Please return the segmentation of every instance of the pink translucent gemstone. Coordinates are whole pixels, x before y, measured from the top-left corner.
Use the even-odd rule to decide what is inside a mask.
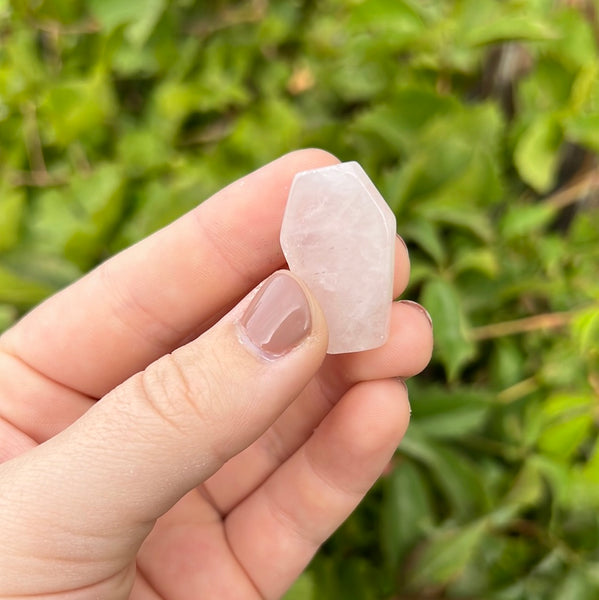
[[[322,307],[329,329],[329,354],[361,351],[378,347],[385,343],[388,336],[393,289],[396,221],[393,213],[358,162],[348,162],[323,168],[298,173],[293,180],[282,224],[280,242],[290,270],[305,281]]]

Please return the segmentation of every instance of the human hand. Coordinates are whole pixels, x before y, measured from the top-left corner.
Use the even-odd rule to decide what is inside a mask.
[[[321,544],[351,512],[388,463],[408,424],[409,407],[405,385],[398,380],[418,373],[431,358],[432,330],[424,310],[410,302],[394,303],[390,338],[383,347],[362,353],[326,356],[326,322],[308,291],[290,273],[271,274],[284,266],[278,236],[286,198],[294,173],[337,162],[321,150],[293,152],[229,186],[174,223],[98,267],[76,283],[45,301],[0,338],[0,598],[179,600],[280,598]],[[406,248],[399,240],[396,249],[395,293],[399,295],[407,283],[409,264]],[[268,275],[257,302],[246,295]]]

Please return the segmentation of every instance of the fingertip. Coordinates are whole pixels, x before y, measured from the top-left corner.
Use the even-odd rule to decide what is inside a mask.
[[[416,375],[425,369],[431,360],[434,346],[433,327],[433,322],[431,317],[427,310],[421,305],[415,302],[408,300],[403,300],[395,303],[394,310],[398,319],[399,319],[412,329],[412,335],[415,342],[415,353],[410,376]]]
[[[411,267],[408,249],[406,244],[402,237],[396,234],[395,251],[394,274],[393,293],[393,297],[396,298],[400,296],[405,290],[409,282],[410,273]]]
[[[407,403],[408,416],[411,416],[412,412],[409,397],[409,389],[406,382],[404,378],[398,377],[394,380],[401,386],[401,400],[403,404]]]
[[[424,306],[414,301],[410,300],[402,300],[399,302],[403,305],[408,306],[419,312],[419,313],[425,317],[431,329],[433,328],[433,321],[431,316]]]
[[[283,185],[284,191],[288,191],[294,176],[300,172],[324,167],[340,163],[340,161],[337,157],[325,150],[317,148],[306,148],[292,151],[277,158],[271,162],[261,167],[249,176],[251,177],[257,175],[262,176],[266,175],[270,177],[276,176]],[[232,185],[236,185],[239,181],[244,182],[243,178]]]
[[[280,597],[309,561],[316,550],[347,517],[384,471],[404,434],[409,420],[406,388],[396,380],[380,380],[355,384],[328,414],[302,447],[279,467],[257,490],[230,512],[225,521],[229,542],[246,567],[260,574],[255,583],[264,597]],[[265,560],[271,560],[275,554],[279,559],[274,569],[255,569]],[[256,538],[257,527],[262,534]]]
[[[316,168],[320,166],[326,166],[336,164],[341,160],[331,153],[323,149],[314,147],[310,147],[308,148],[300,149],[290,152],[282,157],[284,159],[292,159],[313,164],[310,168]]]
[[[357,461],[359,457],[376,456],[391,456],[407,430],[411,414],[407,388],[404,382],[394,378],[357,383],[347,392],[339,405],[346,414],[344,426],[346,438],[353,440],[351,447]],[[384,458],[380,458],[378,462],[384,466]]]
[[[341,372],[349,374],[348,378],[350,383],[361,381],[369,381],[394,377],[411,377],[419,373],[426,368],[432,356],[433,344],[432,328],[429,321],[424,312],[415,309],[411,302],[399,301],[392,304],[390,331],[388,338],[383,346],[363,352],[340,355],[337,360],[341,362]]]

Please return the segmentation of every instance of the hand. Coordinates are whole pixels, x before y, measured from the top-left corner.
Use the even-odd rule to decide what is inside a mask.
[[[332,164],[337,159],[319,150],[293,152],[229,186],[174,223],[112,259],[33,310],[0,339],[0,598],[179,600],[280,598],[321,544],[351,512],[388,463],[407,426],[410,408],[403,379],[420,371],[429,361],[433,337],[426,313],[414,303],[394,303],[391,335],[384,347],[362,353],[326,356],[327,332],[322,313],[304,285],[287,272],[272,273],[285,266],[277,238],[290,182],[295,172]],[[398,296],[406,285],[410,265],[404,244],[397,241],[395,291]],[[246,294],[270,275],[255,300]]]

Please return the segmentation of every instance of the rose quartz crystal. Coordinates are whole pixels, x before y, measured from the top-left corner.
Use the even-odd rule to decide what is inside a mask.
[[[388,337],[393,287],[396,221],[394,215],[372,182],[357,162],[350,162],[298,173],[293,180],[282,224],[280,242],[290,270],[298,275],[310,288],[323,310],[329,329],[329,353],[334,354],[366,350],[382,346]]]

